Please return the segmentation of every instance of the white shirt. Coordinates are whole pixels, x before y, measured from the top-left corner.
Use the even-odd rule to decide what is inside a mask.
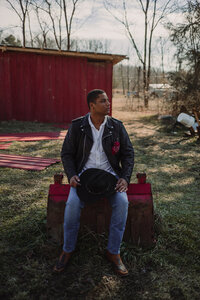
[[[91,128],[93,139],[93,145],[90,152],[88,160],[85,165],[82,171],[82,172],[89,168],[95,168],[102,169],[106,171],[111,173],[116,176],[116,174],[112,168],[103,149],[102,142],[102,137],[107,119],[107,116],[105,116],[104,122],[101,124],[99,130],[95,128],[91,120],[91,118],[89,114],[88,120]]]

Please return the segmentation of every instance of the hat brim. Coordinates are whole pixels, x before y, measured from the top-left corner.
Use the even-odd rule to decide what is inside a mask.
[[[116,189],[117,178],[112,174],[103,170],[95,168],[90,168],[83,172],[80,176],[80,186],[77,186],[77,193],[81,201],[88,202],[94,202],[97,200],[108,197],[112,195],[116,192],[115,187]],[[103,189],[97,192],[92,192],[88,187],[88,181],[93,181],[95,185],[95,180],[102,180],[104,185]]]

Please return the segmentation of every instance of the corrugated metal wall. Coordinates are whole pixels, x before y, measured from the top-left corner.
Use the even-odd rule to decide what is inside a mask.
[[[63,122],[70,123],[72,119],[87,113],[88,109],[86,101],[87,94],[91,89],[98,88],[102,89],[106,91],[110,100],[112,97],[112,62],[97,62],[89,60],[84,57],[71,57],[20,52],[7,52],[0,52],[0,120],[12,120],[12,119],[24,121],[57,122]]]

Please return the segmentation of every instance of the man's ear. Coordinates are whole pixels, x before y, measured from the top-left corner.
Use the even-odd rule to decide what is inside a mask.
[[[90,102],[89,107],[90,105],[90,109],[91,111],[94,106],[94,103],[92,102]]]

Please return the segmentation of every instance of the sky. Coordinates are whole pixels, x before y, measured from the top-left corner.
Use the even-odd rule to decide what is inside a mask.
[[[130,58],[129,62],[132,64],[139,65],[139,61],[135,52],[130,43],[123,25],[119,22],[106,10],[102,0],[81,0],[75,16],[75,21],[72,33],[73,37],[77,37],[79,39],[106,39],[111,40],[110,47],[110,51],[111,53],[128,55]],[[154,33],[154,44],[152,56],[152,66],[159,67],[161,63],[160,53],[161,49],[160,40],[160,36],[165,43],[164,52],[165,50],[164,61],[166,69],[174,69],[173,48],[168,39],[169,37],[169,33],[160,22]],[[0,30],[3,30],[3,34],[6,35],[11,33],[21,39],[20,23],[19,18],[17,15],[12,9],[6,0],[0,0]],[[144,26],[144,17],[140,6],[139,5],[138,0],[129,0],[130,4],[127,8],[127,16],[132,26],[132,32],[134,32],[134,36],[140,50],[142,51]],[[174,23],[181,22],[182,18],[182,14],[178,13],[174,13],[168,16],[168,20]],[[38,32],[38,24],[36,19],[32,14],[31,18],[32,32]],[[120,18],[122,14],[121,15],[120,5],[117,10],[111,10],[115,15]],[[110,0],[109,2],[116,5],[122,3],[122,0]],[[162,0],[158,0],[159,5],[167,2]],[[185,0],[179,0],[182,5]],[[18,0],[11,0],[13,4]]]

